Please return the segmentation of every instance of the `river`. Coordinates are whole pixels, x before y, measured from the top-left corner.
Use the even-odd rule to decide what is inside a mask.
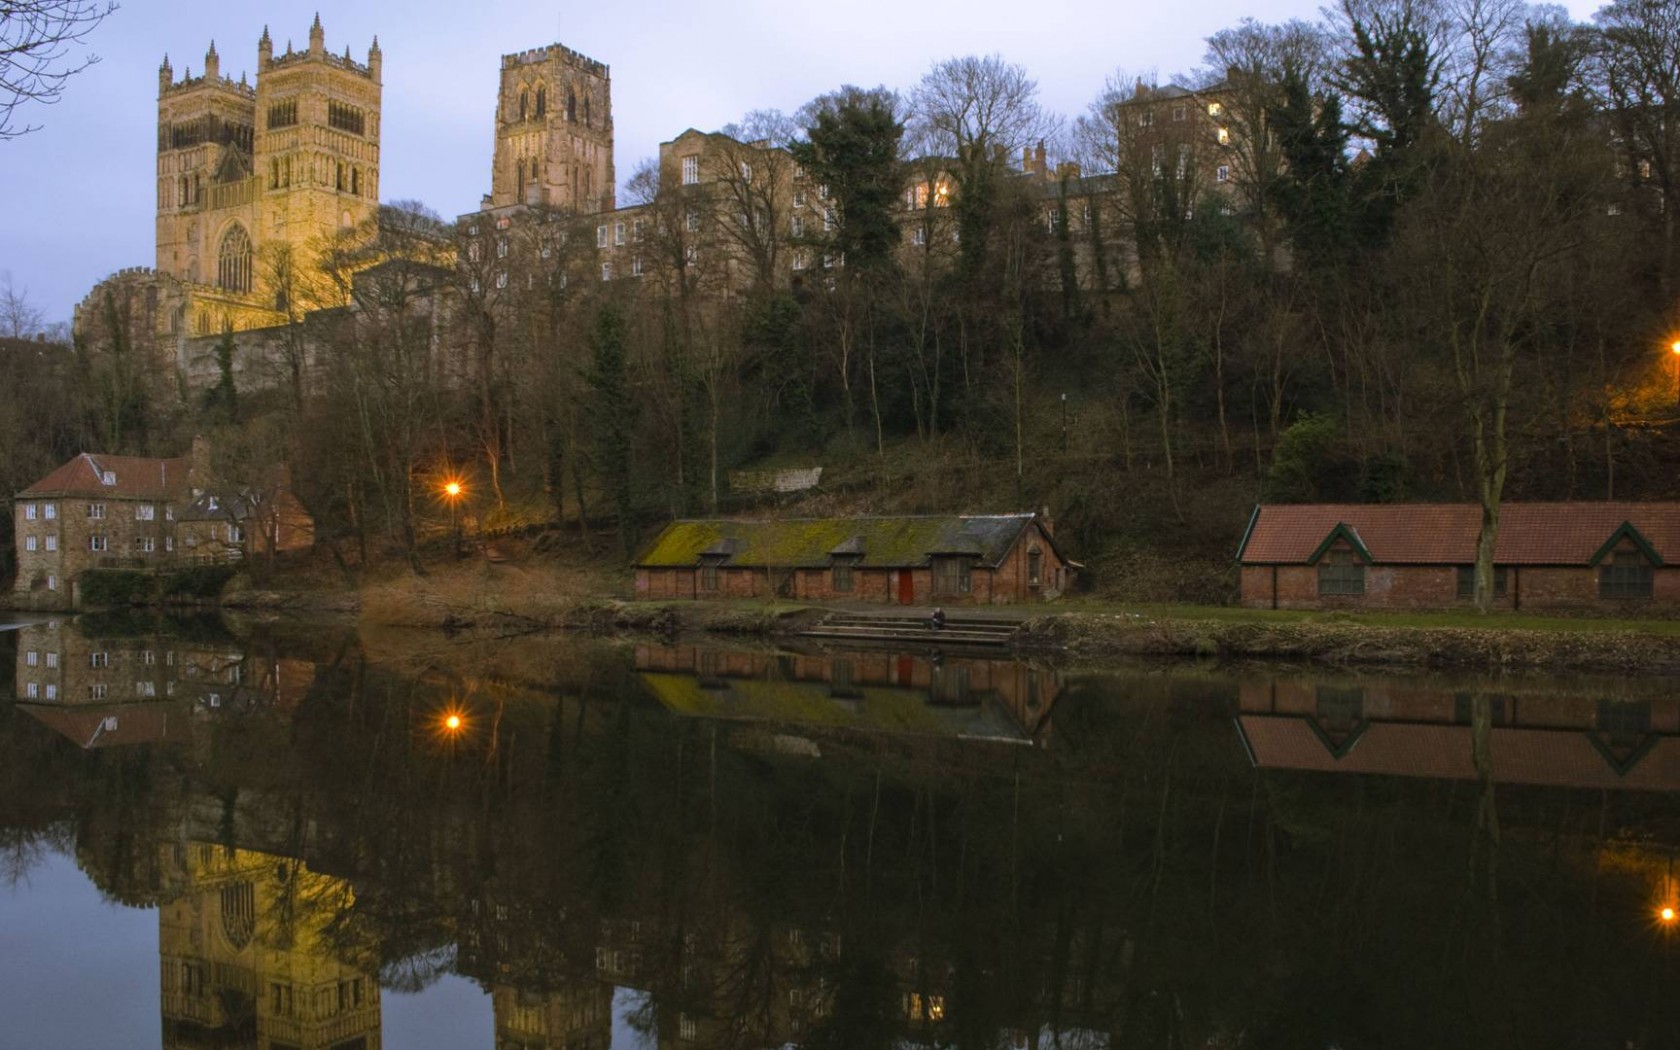
[[[1,633],[0,824],[0,1047],[391,1050],[681,1047],[1513,1047],[1650,1048],[1680,1045],[1674,963],[1680,834],[1680,694],[1673,679],[1376,676],[1264,665],[1138,664],[1075,668],[979,651],[794,650],[638,640],[502,639],[262,628],[234,636],[217,623],[90,619],[31,623]]]

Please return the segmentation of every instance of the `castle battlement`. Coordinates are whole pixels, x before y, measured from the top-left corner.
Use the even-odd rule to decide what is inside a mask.
[[[162,95],[194,90],[203,87],[226,91],[245,99],[254,100],[256,96],[256,87],[246,82],[243,74],[238,82],[227,76],[218,76],[213,78],[207,75],[195,77],[191,76],[189,70],[179,81],[172,80],[167,86],[160,85]]]
[[[545,62],[557,57],[575,62],[588,72],[603,77],[610,77],[609,66],[557,43],[544,47],[503,55],[502,64],[504,69]]]
[[[330,67],[343,70],[373,80],[373,73],[369,66],[355,61],[347,55],[336,55],[329,52],[316,55],[306,51],[292,51],[276,56],[271,60],[269,68],[274,69],[296,65],[311,61],[318,61]]]

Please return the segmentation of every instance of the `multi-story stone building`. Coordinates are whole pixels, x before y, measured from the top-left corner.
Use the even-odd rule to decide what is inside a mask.
[[[44,609],[72,609],[80,604],[79,577],[89,569],[169,569],[191,564],[232,562],[251,556],[306,548],[313,543],[311,520],[283,481],[260,490],[241,486],[220,495],[210,469],[208,444],[195,440],[191,456],[175,458],[148,458],[82,453],[16,495],[13,506],[17,567],[13,603]]]
[[[13,507],[18,566],[15,596],[44,607],[72,608],[76,601],[75,579],[88,568],[147,565],[173,553],[173,516],[190,495],[195,474],[191,457],[165,459],[99,455],[83,453],[16,495]]]

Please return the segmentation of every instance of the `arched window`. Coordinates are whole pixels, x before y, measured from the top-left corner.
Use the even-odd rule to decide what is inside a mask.
[[[583,100],[583,106],[584,122],[587,127],[592,127],[590,100],[587,94]]]
[[[577,119],[577,101],[575,93],[570,87],[567,91],[566,108],[566,117],[569,123],[576,123]]]
[[[529,93],[526,89],[521,89],[519,97],[519,120],[522,122],[526,120],[528,116]]]
[[[350,194],[358,196],[362,195],[360,172],[359,168],[351,168]]]
[[[218,267],[217,284],[222,289],[239,292],[247,292],[251,289],[252,269],[252,249],[248,235],[242,226],[236,223],[227,230],[222,239],[218,255]]]
[[[185,207],[188,202],[188,183],[186,175],[182,175],[179,179],[178,194],[178,207]]]
[[[535,103],[535,116],[540,119],[545,115],[546,109],[546,90],[545,85],[539,84],[536,90]]]
[[[525,180],[526,171],[524,158],[520,158],[516,163],[516,196],[518,201],[523,202],[524,198]]]

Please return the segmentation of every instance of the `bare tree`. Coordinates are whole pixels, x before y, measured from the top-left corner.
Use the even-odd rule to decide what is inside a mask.
[[[118,5],[110,0],[22,0],[0,4],[0,140],[15,138],[38,129],[39,125],[17,124],[17,110],[28,104],[52,105],[60,99],[69,79],[99,60],[94,54],[72,59],[73,46],[81,44]]]
[[[0,271],[0,336],[16,339],[29,338],[43,331],[45,317],[44,312],[29,300],[27,288],[17,288],[10,271]]]

